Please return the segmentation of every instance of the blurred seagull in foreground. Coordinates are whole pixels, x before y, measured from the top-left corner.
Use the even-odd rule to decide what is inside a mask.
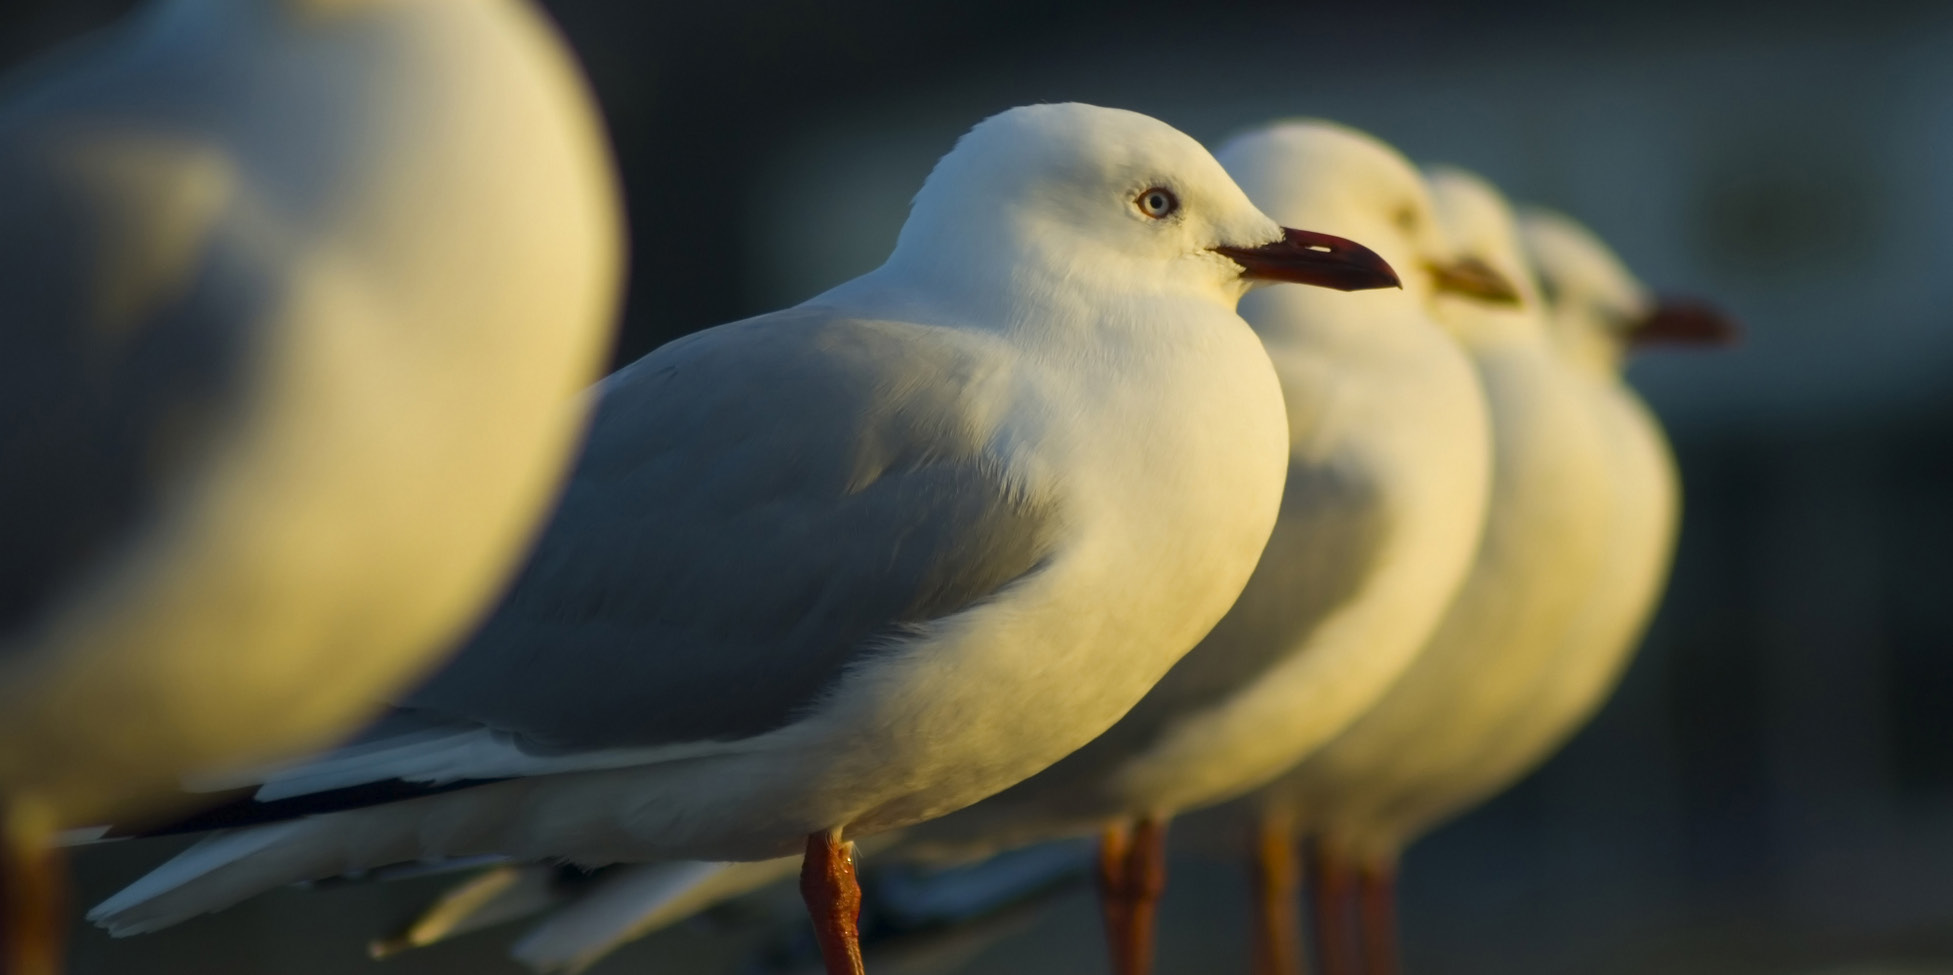
[[[1672,555],[1680,498],[1674,462],[1658,421],[1620,376],[1628,349],[1663,343],[1709,345],[1729,343],[1737,333],[1733,321],[1706,304],[1685,300],[1656,300],[1588,230],[1557,214],[1530,210],[1518,221],[1521,239],[1542,288],[1547,325],[1558,365],[1579,381],[1585,408],[1597,419],[1612,492],[1601,571],[1590,579],[1570,623],[1561,633],[1506,720],[1480,739],[1480,747],[1449,777],[1408,794],[1389,811],[1389,831],[1404,845],[1512,785],[1559,749],[1604,703],[1628,663],[1664,588]],[[1360,944],[1371,954],[1366,970],[1379,973],[1394,970],[1396,936],[1387,887],[1359,899]],[[1358,864],[1363,877],[1387,876],[1390,860]]]
[[[1437,630],[1396,685],[1341,735],[1242,805],[1270,830],[1282,826],[1318,837],[1319,949],[1327,975],[1349,975],[1353,955],[1344,903],[1350,864],[1362,864],[1365,881],[1384,895],[1405,836],[1396,831],[1396,810],[1469,770],[1481,742],[1518,710],[1529,707],[1530,677],[1556,649],[1599,573],[1607,539],[1612,487],[1598,420],[1589,408],[1585,382],[1556,361],[1532,277],[1521,259],[1511,213],[1496,191],[1475,176],[1439,169],[1428,176],[1441,218],[1455,243],[1519,284],[1525,299],[1516,309],[1440,297],[1438,311],[1477,367],[1489,403],[1493,441],[1492,496],[1476,560]]]
[[[587,91],[553,30],[526,4],[501,0],[168,0],[11,78],[0,111],[0,517],[0,895],[11,925],[9,974],[56,968],[46,924],[60,921],[49,836],[66,827],[175,812],[183,777],[283,759],[328,744],[371,718],[384,697],[421,676],[505,581],[559,482],[582,422],[578,394],[597,373],[614,316],[622,254],[614,179]]]
[[[1282,379],[1289,417],[1289,468],[1281,515],[1252,579],[1225,619],[1113,728],[1050,768],[1011,789],[877,846],[871,856],[965,858],[1044,839],[1105,831],[1102,884],[1118,970],[1145,969],[1165,820],[1177,811],[1230,798],[1271,778],[1362,713],[1422,647],[1471,563],[1484,515],[1491,451],[1484,399],[1469,359],[1430,317],[1434,291],[1511,303],[1519,292],[1487,267],[1451,254],[1418,170],[1394,150],[1366,135],[1326,122],[1285,122],[1236,138],[1216,154],[1253,201],[1277,219],[1364,240],[1404,273],[1405,289],[1349,297],[1307,288],[1264,289],[1241,304]],[[787,876],[785,865],[635,866],[576,889],[538,887],[548,868],[506,866],[458,885],[384,948],[425,944],[516,913],[551,913],[513,948],[518,958],[542,970],[578,970],[619,945],[727,895]],[[1269,864],[1291,870],[1293,856],[1275,856]],[[541,888],[552,896],[514,898]]]
[[[831,971],[859,971],[853,919],[860,903],[846,841],[943,815],[1027,777],[1104,731],[1214,625],[1244,586],[1277,516],[1287,444],[1281,391],[1264,350],[1233,307],[1255,282],[1288,281],[1353,290],[1398,284],[1384,260],[1348,240],[1282,228],[1255,208],[1204,148],[1164,123],[1132,113],[1067,103],[1014,109],[979,124],[934,169],[884,266],[798,307],[694,334],[655,351],[601,384],[592,435],[559,511],[506,601],[463,653],[362,742],[262,780],[258,817],[353,805],[376,790],[430,796],[213,836],[98,907],[90,916],[119,934],[152,930],[291,881],[402,861],[487,853],[590,864],[668,859],[766,859],[805,849],[802,886]]]

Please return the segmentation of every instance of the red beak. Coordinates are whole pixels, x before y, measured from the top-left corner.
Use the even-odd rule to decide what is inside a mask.
[[[1383,258],[1370,249],[1347,239],[1325,234],[1285,228],[1283,239],[1252,248],[1221,246],[1212,249],[1243,266],[1242,277],[1246,279],[1287,282],[1351,291],[1402,287],[1398,276]]]
[[[1633,326],[1628,333],[1629,345],[1636,347],[1659,344],[1726,346],[1736,344],[1742,331],[1734,318],[1707,302],[1680,298],[1663,298],[1647,317]]]

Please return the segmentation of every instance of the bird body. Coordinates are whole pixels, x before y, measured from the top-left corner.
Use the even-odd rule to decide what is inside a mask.
[[[615,308],[622,250],[614,183],[597,119],[561,43],[527,5],[516,2],[169,0],[13,79],[0,110],[0,302],[0,500],[0,790],[56,828],[181,802],[180,777],[280,759],[328,743],[373,716],[385,695],[424,672],[503,582],[553,491],[582,422],[575,395],[596,373]]]

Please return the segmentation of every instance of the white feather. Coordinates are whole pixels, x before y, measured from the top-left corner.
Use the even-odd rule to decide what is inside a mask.
[[[575,973],[583,970],[619,946],[715,904],[795,875],[799,859],[789,857],[748,863],[683,862],[622,868],[569,906],[536,925],[511,948],[512,956],[531,968],[544,973]]]
[[[305,823],[291,822],[256,829],[212,834],[89,911],[86,919],[106,928],[113,937],[123,937],[157,930],[184,919],[166,914],[146,912],[144,908],[188,881],[204,877],[268,849],[299,831]]]
[[[742,742],[701,742],[670,746],[544,755],[528,753],[507,738],[486,728],[438,734],[413,735],[331,754],[320,760],[264,775],[253,798],[265,802],[392,780],[432,785],[479,779],[494,779],[614,769],[735,752],[749,746]]]

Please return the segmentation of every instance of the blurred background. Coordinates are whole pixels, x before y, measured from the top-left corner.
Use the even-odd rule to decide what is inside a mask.
[[[1953,7],[1943,4],[1636,3],[1601,12],[1548,3],[1184,4],[1098,0],[738,0],[718,3],[558,0],[546,4],[583,58],[608,116],[627,183],[635,253],[621,363],[683,332],[796,302],[881,261],[927,168],[970,123],[1016,103],[1075,99],[1147,111],[1210,143],[1272,116],[1317,114],[1368,129],[1420,159],[1475,167],[1517,198],[1556,206],[1592,225],[1656,289],[1714,296],[1750,325],[1738,351],[1650,356],[1631,373],[1671,431],[1688,489],[1683,537],[1667,601],[1625,685],[1600,718],[1537,776],[1416,846],[1405,867],[1407,962],[1411,973],[1901,973],[1953,971],[1953,64]],[[79,974],[246,973],[515,973],[502,954],[512,932],[489,933],[380,964],[365,960],[364,940],[393,926],[439,881],[277,895],[161,935],[116,942],[79,928],[72,970]],[[1160,949],[1163,973],[1246,971],[1245,879],[1231,864],[1178,866]],[[1101,965],[1095,912],[1082,889],[1011,925],[961,971],[1089,972]],[[0,5],[0,62],[9,66],[123,13],[123,0],[5,0]],[[701,925],[662,934],[607,961],[597,972],[734,972],[744,947],[724,926]],[[92,850],[79,859],[78,904],[91,904],[171,852],[159,841]]]

